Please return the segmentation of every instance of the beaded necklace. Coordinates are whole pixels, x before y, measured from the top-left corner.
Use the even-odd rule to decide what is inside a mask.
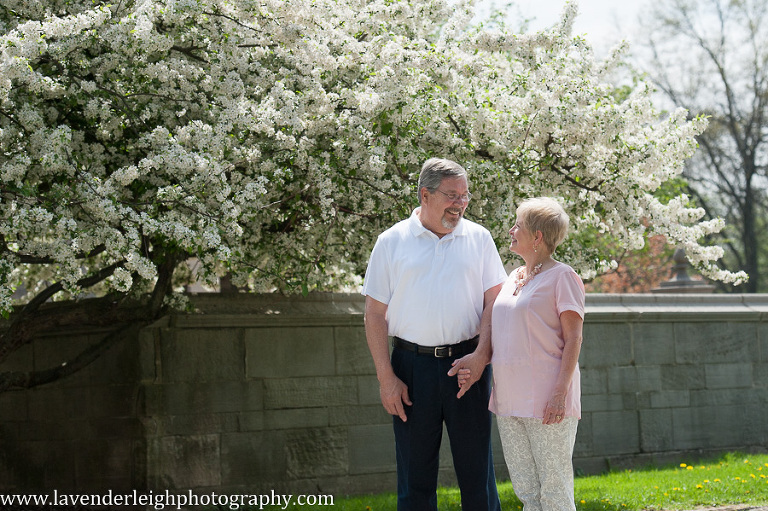
[[[513,295],[518,295],[522,288],[529,282],[538,274],[539,274],[542,268],[542,263],[538,263],[533,269],[523,280],[519,280],[515,289]]]

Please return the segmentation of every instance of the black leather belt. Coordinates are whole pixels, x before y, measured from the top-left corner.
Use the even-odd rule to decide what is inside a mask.
[[[439,358],[463,356],[474,351],[478,343],[478,336],[450,345],[445,345],[433,347],[427,346],[422,346],[405,340],[398,337],[393,337],[393,347],[402,349],[416,353],[420,355],[430,355]]]

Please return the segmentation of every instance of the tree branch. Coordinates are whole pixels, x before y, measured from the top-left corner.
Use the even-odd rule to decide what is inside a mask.
[[[0,362],[4,361],[11,352],[31,340],[32,334],[36,329],[27,326],[34,323],[35,318],[32,317],[38,310],[42,304],[64,288],[60,281],[49,286],[38,294],[19,311],[12,321],[9,327],[0,337]],[[114,273],[117,268],[122,267],[125,261],[120,261],[102,269],[94,275],[78,280],[77,285],[85,288],[90,287],[104,280]]]
[[[145,322],[132,322],[126,327],[121,326],[108,334],[97,343],[88,347],[72,359],[58,366],[38,371],[0,373],[0,393],[8,390],[19,389],[29,389],[55,381],[75,373],[86,367],[101,356],[112,347],[122,341],[136,336],[141,328],[150,322]]]

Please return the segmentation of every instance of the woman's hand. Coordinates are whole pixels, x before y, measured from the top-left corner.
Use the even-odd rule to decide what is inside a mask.
[[[487,361],[476,353],[472,353],[454,361],[451,368],[448,373],[449,376],[457,376],[459,391],[456,398],[461,398],[469,389],[472,385],[482,377]]]
[[[553,424],[557,424],[561,423],[565,416],[565,394],[561,393],[554,393],[547,403],[544,410],[543,419],[542,423],[546,425]]]

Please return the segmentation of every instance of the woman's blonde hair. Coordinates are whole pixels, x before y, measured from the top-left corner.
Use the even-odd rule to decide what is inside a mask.
[[[569,225],[569,217],[559,203],[550,197],[537,197],[524,200],[518,207],[516,211],[517,220],[525,229],[534,234],[540,230],[542,234],[544,243],[551,254],[566,237]]]

